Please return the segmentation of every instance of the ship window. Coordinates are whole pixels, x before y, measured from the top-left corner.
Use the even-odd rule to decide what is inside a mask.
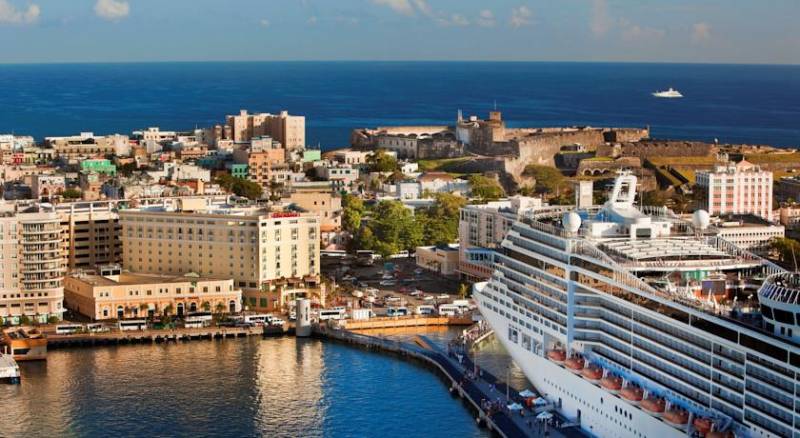
[[[773,319],[773,317],[772,308],[763,304],[761,304],[761,312],[764,317],[769,319]]]
[[[794,325],[795,323],[794,318],[794,314],[791,312],[776,308],[774,308],[773,311],[774,319],[782,323],[790,324]]]
[[[745,334],[741,334],[740,345],[750,348],[756,351],[781,361],[786,361],[788,353],[785,349],[780,348],[768,343]]]
[[[800,354],[794,353],[790,353],[790,364],[796,367],[800,367]]]
[[[696,317],[691,317],[691,325],[707,332],[711,334],[716,335],[733,342],[737,342],[737,332],[733,330],[707,320]]]

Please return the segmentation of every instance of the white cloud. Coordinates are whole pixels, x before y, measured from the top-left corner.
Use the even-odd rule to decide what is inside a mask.
[[[409,16],[414,15],[414,9],[411,3],[407,0],[372,0],[375,4],[389,7],[394,11],[400,14]]]
[[[711,25],[705,22],[701,22],[693,24],[692,28],[692,32],[691,39],[693,43],[701,43],[707,41],[711,38]]]
[[[97,0],[94,9],[96,15],[101,18],[112,21],[117,21],[128,16],[130,11],[129,5],[127,1],[117,0]]]
[[[592,5],[592,10],[590,28],[593,34],[597,37],[605,36],[611,28],[613,24],[612,20],[609,14],[606,0],[593,0]]]
[[[487,9],[483,9],[485,10],[480,11],[479,17],[476,22],[478,26],[483,27],[491,27],[495,26],[496,22],[494,15],[492,11]]]
[[[30,24],[36,21],[40,15],[41,10],[38,4],[30,4],[26,10],[19,10],[12,4],[5,0],[0,0],[0,24]]]
[[[528,7],[523,5],[512,9],[512,14],[510,20],[510,25],[515,28],[526,26],[530,24],[533,13]]]
[[[262,19],[258,22],[260,26],[265,28],[269,27],[271,23],[270,22],[268,19]]]

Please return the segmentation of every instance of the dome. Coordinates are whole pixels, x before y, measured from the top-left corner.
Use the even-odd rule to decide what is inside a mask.
[[[562,220],[562,225],[568,232],[572,233],[576,233],[580,229],[582,221],[581,217],[577,213],[573,212],[568,212],[563,215]]]
[[[710,216],[708,212],[702,209],[694,212],[692,219],[692,223],[694,227],[700,230],[704,230],[709,227],[710,221]]]

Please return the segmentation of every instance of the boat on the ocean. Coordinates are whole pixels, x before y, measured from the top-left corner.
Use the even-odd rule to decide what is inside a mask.
[[[43,333],[36,328],[28,327],[14,327],[2,330],[2,341],[5,353],[11,355],[15,361],[36,360],[42,360],[46,359],[47,353],[47,340]]]
[[[683,96],[679,91],[674,89],[670,87],[668,90],[660,91],[653,92],[652,94],[654,97],[663,98],[682,98]]]

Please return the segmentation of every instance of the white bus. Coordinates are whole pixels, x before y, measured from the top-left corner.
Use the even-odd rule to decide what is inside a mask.
[[[264,325],[269,324],[272,318],[272,315],[266,314],[257,314],[253,315],[245,315],[243,321],[246,323],[257,325]]]
[[[331,309],[319,309],[319,321],[330,320],[341,320],[346,318],[346,309],[342,307],[339,307]]]
[[[123,320],[118,322],[118,327],[120,331],[130,331],[145,330],[147,327],[147,320]]]
[[[80,324],[61,324],[56,326],[56,334],[62,335],[69,334],[75,334],[83,331],[83,326]]]
[[[213,315],[209,312],[198,312],[194,313],[191,313],[185,318],[184,323],[185,328],[199,328],[206,327],[210,326],[213,319]]]
[[[417,315],[424,316],[435,315],[436,311],[435,307],[431,305],[420,305],[416,307],[415,312]]]
[[[407,308],[405,307],[390,307],[388,308],[387,309],[387,316],[391,317],[400,316],[408,316],[409,312]]]
[[[91,333],[97,333],[110,331],[108,327],[101,323],[90,323],[86,325],[86,330]]]
[[[458,315],[462,312],[459,306],[451,304],[443,304],[438,307],[438,312],[440,316],[449,316],[453,317]]]

